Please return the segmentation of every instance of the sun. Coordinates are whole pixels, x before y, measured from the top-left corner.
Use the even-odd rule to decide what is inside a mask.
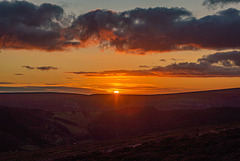
[[[114,94],[119,94],[119,91],[114,91]]]

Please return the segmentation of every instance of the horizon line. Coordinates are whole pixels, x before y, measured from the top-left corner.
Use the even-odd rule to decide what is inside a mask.
[[[50,92],[42,91],[44,92],[38,91],[29,91],[13,92],[0,92],[0,94],[62,94],[81,95],[86,96],[103,95],[122,95],[129,96],[152,96],[163,95],[167,95],[184,94],[193,93],[210,92],[218,91],[229,90],[235,90],[240,89],[240,87],[236,87],[234,88],[224,88],[209,90],[200,90],[184,92],[168,93],[151,94],[125,94],[117,93],[119,94],[109,93],[101,93],[87,94],[70,92],[66,92],[48,91]]]

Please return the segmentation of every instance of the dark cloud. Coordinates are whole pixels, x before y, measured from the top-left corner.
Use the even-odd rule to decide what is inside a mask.
[[[14,84],[16,83],[10,82],[0,82],[1,85],[8,84]]]
[[[85,76],[105,77],[110,76],[144,76],[167,77],[240,77],[240,75],[239,52],[235,51],[231,52],[221,53],[217,53],[205,56],[199,59],[197,63],[193,62],[187,62],[175,63],[165,66],[157,66],[151,69],[147,70],[114,70],[98,72],[70,72],[74,74],[79,74]],[[239,59],[237,60],[235,62],[235,59]]]
[[[57,67],[49,66],[42,66],[38,67],[26,66],[22,66],[23,68],[30,69],[30,70],[37,69],[43,71],[53,70],[57,70],[58,68]]]
[[[179,59],[171,58],[172,61],[184,61],[184,59]]]
[[[165,59],[161,59],[158,61],[164,62],[167,60]]]
[[[22,67],[30,70],[35,69],[35,67],[29,66],[22,66]]]
[[[91,44],[98,45],[103,48],[111,48],[119,52],[134,53],[143,54],[147,52],[164,52],[178,50],[195,50],[203,48],[220,50],[225,49],[240,49],[240,34],[239,30],[240,26],[240,11],[232,8],[222,11],[212,15],[208,15],[199,19],[193,16],[191,12],[183,8],[171,8],[159,7],[146,9],[138,8],[122,12],[116,12],[108,10],[95,10],[81,15],[76,18],[65,15],[64,11],[61,7],[54,5],[45,3],[39,6],[33,4],[25,1],[0,1],[0,44],[3,49],[11,48],[18,49],[41,49],[50,51],[67,49],[71,47],[86,47]]]
[[[210,15],[198,19],[192,16],[192,13],[182,8],[158,8],[143,9],[139,8],[119,13],[107,10],[96,10],[79,16],[69,29],[69,32],[73,39],[77,39],[83,44],[87,45],[90,43],[99,43],[101,47],[109,47],[121,52],[138,53],[143,54],[146,52],[163,52],[175,50],[195,50],[199,48],[214,49],[222,50],[221,49],[240,48],[240,41],[238,38],[240,34],[239,30],[240,26],[240,19],[239,10],[231,8],[217,13],[218,14]]]
[[[204,63],[194,63],[184,62],[182,63],[176,63],[163,67],[159,66],[159,67],[152,68],[149,72],[153,72],[157,74],[159,76],[167,76],[172,77],[170,76],[177,77],[240,77],[240,68],[238,67],[229,67],[217,66]]]
[[[152,68],[150,66],[144,65],[140,65],[139,68]]]
[[[205,0],[203,3],[203,5],[208,6],[218,5],[218,4],[222,5],[232,3],[239,3],[240,1],[240,0]]]
[[[93,43],[97,41],[101,47],[112,47],[121,52],[127,52],[134,53],[134,52],[142,54],[148,51],[158,51],[181,50],[187,48],[188,44],[184,44],[180,46],[177,39],[173,38],[170,34],[175,30],[176,25],[180,24],[184,22],[191,17],[191,12],[190,12],[183,8],[160,8],[158,7],[156,8],[143,9],[139,8],[119,13],[107,10],[96,10],[79,16],[69,29],[72,33],[73,37],[71,38],[78,40],[84,44]]]
[[[55,83],[47,83],[44,85],[53,86],[59,85],[61,84]]]
[[[219,64],[225,66],[239,66],[240,68],[240,52],[238,51],[232,51],[230,52],[218,52],[214,54],[205,56],[202,58],[198,59],[199,62],[201,62],[213,64]]]
[[[17,73],[13,75],[20,76],[21,76],[25,74]]]
[[[37,67],[35,68],[43,71],[53,70],[57,70],[58,68],[57,67],[49,66],[40,66],[42,67]]]
[[[0,1],[0,44],[2,49],[6,48],[23,49],[32,49],[55,50],[61,50],[65,46],[67,42],[63,38],[61,34],[62,27],[67,23],[67,19],[64,16],[64,12],[62,8],[56,5],[49,4],[45,3],[39,6],[33,4],[29,2],[23,1],[10,1],[12,2],[4,1]]]

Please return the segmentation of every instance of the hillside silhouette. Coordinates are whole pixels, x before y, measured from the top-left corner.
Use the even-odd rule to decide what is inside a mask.
[[[153,135],[157,138],[156,133],[162,133],[169,132],[173,135],[178,135],[178,131],[186,131],[183,134],[183,143],[181,143],[181,139],[172,137],[175,141],[172,143],[180,148],[181,144],[192,147],[192,141],[186,140],[185,134],[192,133],[192,129],[203,129],[207,127],[211,129],[220,127],[231,130],[231,127],[236,127],[237,130],[228,133],[225,142],[229,143],[229,138],[238,135],[238,129],[240,123],[240,98],[239,100],[240,89],[229,89],[225,90],[221,90],[160,95],[86,95],[55,93],[24,93],[0,94],[0,155],[7,160],[13,160],[11,153],[17,153],[20,158],[26,155],[34,154],[41,152],[40,158],[50,151],[62,151],[65,147],[77,149],[82,146],[90,147],[95,145],[99,142],[103,142],[103,148],[106,144],[116,147],[112,149],[122,149],[115,152],[120,156],[128,152],[121,145],[114,142],[118,140],[126,141],[130,137],[135,138],[134,146],[140,144],[143,140],[137,138],[143,136]],[[90,158],[94,159],[107,157],[114,160],[114,154],[100,152],[92,147],[91,154],[84,152],[80,154],[76,153],[73,155],[67,151],[65,155],[60,155],[54,159],[73,160]],[[142,151],[146,158],[149,154],[144,154],[150,147],[159,148],[159,144],[150,142],[139,147],[138,152],[131,148],[129,150],[134,154],[132,157],[137,159]],[[209,133],[210,131],[199,130],[198,133]],[[226,135],[215,134],[218,139]],[[213,138],[206,135],[205,142]],[[170,153],[175,155],[175,151],[170,147]],[[197,138],[197,143],[205,138]],[[155,153],[153,156],[163,158]],[[110,138],[113,142],[107,143]],[[215,143],[208,146],[214,146],[216,146]],[[206,158],[212,157],[206,154]],[[229,157],[230,153],[225,155]],[[232,141],[228,144],[232,145]],[[40,159],[36,156],[36,160]],[[166,142],[164,144],[171,144]],[[237,155],[231,154],[235,157]],[[238,146],[235,147],[239,150]],[[205,146],[199,148],[205,148]]]

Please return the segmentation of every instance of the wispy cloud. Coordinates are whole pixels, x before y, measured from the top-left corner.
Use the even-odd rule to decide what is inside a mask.
[[[144,65],[140,65],[139,68],[152,68],[150,66]]]
[[[158,61],[164,62],[167,60],[165,59],[161,59]]]
[[[172,61],[184,61],[184,59],[181,59],[171,58]]]
[[[80,88],[76,87],[60,86],[24,86],[20,87],[12,86],[0,86],[0,93],[5,93],[24,92],[56,92],[69,93],[88,94],[94,94],[98,93],[102,94],[111,93],[116,89],[124,93],[130,93],[134,94],[141,93],[149,94],[168,93],[173,93],[177,92],[188,91],[188,89],[182,88],[171,87],[167,88],[162,88],[157,86],[151,85],[146,85],[142,84],[136,85],[129,85],[123,84],[125,85],[119,85],[115,86],[115,85],[108,84],[108,85],[99,86],[95,87],[90,87]]]
[[[98,93],[105,93],[105,91],[103,91],[87,88],[68,87],[66,86],[30,86],[14,87],[15,86],[10,87],[0,86],[0,92],[33,92],[56,92],[73,93],[89,94]]]
[[[42,66],[40,67],[36,67],[36,69],[44,71],[53,70],[57,70],[58,68],[57,67],[49,66]]]
[[[37,69],[43,71],[55,70],[59,69],[57,67],[49,66],[42,66],[38,67],[26,66],[22,66],[22,67],[30,70]]]
[[[5,85],[10,84],[16,84],[12,82],[0,82],[0,85],[4,85],[7,84]]]
[[[22,66],[22,67],[30,70],[35,69],[35,67],[27,66]]]
[[[110,71],[94,72],[86,72],[82,71],[78,72],[66,72],[68,73],[77,74],[86,76],[91,77],[99,77],[97,76],[101,77],[116,76],[156,76],[156,73],[149,72],[149,70],[108,70]]]

